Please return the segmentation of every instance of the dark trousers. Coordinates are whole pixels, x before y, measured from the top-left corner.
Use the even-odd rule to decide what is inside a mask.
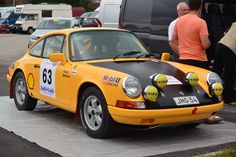
[[[217,73],[217,74],[221,76],[223,72],[224,80],[224,90],[223,94],[224,100],[226,103],[233,101],[234,101],[235,94],[233,89],[234,83],[234,79],[236,71],[236,56],[232,51],[231,49],[224,45],[220,43],[216,44],[215,55],[213,66],[213,71]]]
[[[208,68],[209,66],[207,61],[203,61],[191,60],[179,60],[180,63],[185,64],[186,64],[198,67],[203,68],[208,70]]]

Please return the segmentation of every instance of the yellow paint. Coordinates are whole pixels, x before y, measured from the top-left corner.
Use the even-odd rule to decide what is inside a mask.
[[[14,78],[13,77],[16,70],[21,70],[27,80],[28,88],[29,92],[32,93],[33,97],[37,99],[71,112],[75,113],[80,101],[80,97],[77,96],[81,94],[81,86],[86,83],[93,84],[93,86],[97,86],[103,94],[108,105],[108,110],[113,119],[117,122],[126,124],[141,125],[170,124],[174,123],[187,122],[206,119],[208,117],[213,113],[219,111],[223,106],[223,102],[216,104],[205,105],[196,107],[198,108],[197,113],[192,114],[193,107],[189,107],[170,109],[137,110],[125,109],[115,107],[117,100],[133,102],[145,102],[144,98],[153,101],[158,97],[155,95],[146,94],[146,96],[141,95],[133,100],[124,93],[122,86],[123,79],[129,75],[125,73],[101,67],[94,66],[94,65],[88,63],[105,62],[113,62],[112,59],[72,62],[69,57],[69,35],[74,32],[78,31],[93,30],[115,30],[117,29],[99,28],[79,28],[77,29],[67,29],[55,31],[46,35],[35,42],[22,58],[15,62],[14,67],[8,69],[7,79],[11,82]],[[41,65],[42,59],[39,57],[34,57],[29,54],[30,49],[34,47],[34,45],[48,36],[58,34],[62,34],[66,36],[66,51],[65,56],[67,60],[65,64],[59,64],[55,74],[55,88],[56,98],[40,95],[40,89],[40,68],[35,68],[34,65],[37,64]],[[179,69],[185,73],[192,71],[196,72],[199,76],[199,80],[198,84],[211,96],[208,91],[208,86],[206,81],[206,77],[209,71],[191,66],[184,65],[179,63],[164,61]],[[113,86],[109,85],[103,81],[104,75],[121,78],[117,86]],[[157,80],[159,88],[165,88],[167,81],[166,75],[162,75]],[[115,62],[124,61],[134,61],[138,59],[134,58],[117,58]],[[149,88],[146,93],[158,93],[158,91],[153,88]],[[155,59],[140,59],[137,60],[157,60]],[[72,70],[77,72],[72,75]]]

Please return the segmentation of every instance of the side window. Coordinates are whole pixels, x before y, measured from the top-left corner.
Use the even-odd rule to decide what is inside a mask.
[[[124,16],[124,21],[136,22],[145,23],[150,23],[151,13],[151,9],[153,0],[127,0],[125,7],[126,5]]]
[[[51,53],[60,52],[61,52],[63,44],[64,36],[65,35],[57,35],[53,36],[47,37],[44,45],[43,57],[46,58],[48,58]]]
[[[38,57],[42,56],[41,55],[43,46],[44,40],[42,40],[39,42],[31,48],[30,53],[30,55]]]
[[[52,10],[42,10],[42,17],[52,17]]]

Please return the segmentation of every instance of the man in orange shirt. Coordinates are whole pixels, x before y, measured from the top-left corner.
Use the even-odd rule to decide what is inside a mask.
[[[208,64],[207,57],[205,50],[206,49],[210,47],[210,41],[208,37],[209,33],[208,32],[207,25],[205,21],[199,17],[202,8],[202,4],[201,0],[189,0],[189,6],[190,10],[189,14],[187,14],[179,18],[175,26],[173,36],[171,42],[170,40],[171,45],[175,47],[174,50],[179,54],[180,58],[179,58],[181,63],[196,66],[207,69],[208,68]]]
[[[179,18],[176,23],[175,26],[172,39],[170,42],[171,46],[172,44],[172,49],[175,50],[175,53],[178,53],[180,57],[179,58],[179,62],[181,63],[199,67],[206,69],[208,69],[208,64],[207,55],[205,51],[205,49],[209,48],[211,43],[210,42],[208,35],[209,35],[206,22],[202,19],[199,17],[201,13],[202,7],[202,0],[189,0],[189,6],[190,10],[189,14],[187,14]],[[213,115],[207,119],[205,123],[216,123],[224,119],[221,119],[223,118]]]

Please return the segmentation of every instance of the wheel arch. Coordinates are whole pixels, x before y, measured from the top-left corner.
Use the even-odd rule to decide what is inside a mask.
[[[78,90],[77,95],[77,101],[76,105],[77,103],[76,108],[76,118],[77,120],[80,119],[79,106],[80,99],[83,93],[88,87],[93,87],[91,86],[96,87],[102,92],[103,95],[103,93],[100,87],[97,85],[91,82],[84,82],[80,87]]]
[[[13,98],[13,82],[15,75],[19,72],[21,72],[24,76],[25,78],[25,75],[22,69],[18,68],[14,71],[12,78],[10,82],[10,94],[9,92],[10,98]],[[27,84],[25,85],[27,86]],[[28,88],[29,87],[27,87],[27,88]]]

